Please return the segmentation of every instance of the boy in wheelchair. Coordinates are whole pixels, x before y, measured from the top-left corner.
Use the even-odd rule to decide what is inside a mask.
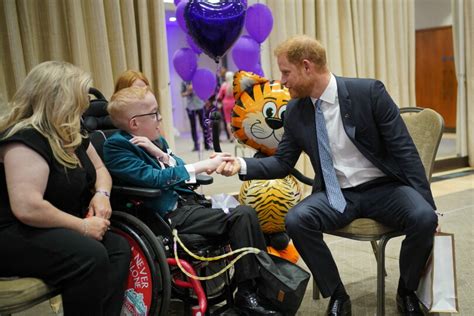
[[[204,160],[191,164],[187,164],[171,152],[166,141],[160,134],[160,124],[161,120],[156,99],[148,88],[130,87],[119,91],[113,95],[107,109],[114,124],[121,130],[110,137],[104,145],[104,161],[116,184],[129,185],[161,189],[162,193],[160,197],[143,201],[148,209],[155,211],[182,234],[197,234],[205,236],[228,238],[232,248],[253,247],[265,250],[265,241],[255,211],[247,206],[239,206],[226,213],[220,209],[213,209],[201,204],[194,191],[190,190],[186,184],[195,182],[195,175],[204,172],[212,172],[220,165],[224,158],[219,155],[211,159]],[[277,315],[277,312],[264,305],[256,293],[256,282],[259,275],[257,260],[253,254],[244,257],[236,263],[235,274],[238,290],[235,296],[235,306],[248,315]]]

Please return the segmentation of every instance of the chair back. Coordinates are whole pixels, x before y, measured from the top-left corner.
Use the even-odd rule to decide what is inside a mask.
[[[428,181],[430,182],[436,155],[444,129],[444,121],[441,115],[432,109],[414,107],[400,108],[401,115],[412,138],[420,156]]]
[[[107,130],[116,129],[107,111],[108,102],[104,96],[100,91],[92,87],[88,90],[90,95],[95,97],[90,101],[90,105],[83,115],[83,119],[82,123],[86,130],[90,132],[97,130]]]

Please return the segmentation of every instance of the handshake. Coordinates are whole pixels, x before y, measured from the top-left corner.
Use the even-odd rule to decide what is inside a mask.
[[[228,153],[213,153],[209,159],[202,160],[193,164],[197,175],[198,174],[204,172],[211,174],[215,172],[222,175],[227,176],[232,176],[238,173],[241,169],[241,165],[239,159],[235,157]]]
[[[239,172],[241,167],[239,159],[228,153],[213,153],[209,159],[202,160],[192,164],[194,167],[196,174],[204,172],[211,174],[214,172],[227,176],[232,176]],[[159,160],[165,163],[169,163],[169,155],[164,152],[145,136],[135,136],[129,141],[133,144],[143,148],[145,150],[151,155],[155,157]]]

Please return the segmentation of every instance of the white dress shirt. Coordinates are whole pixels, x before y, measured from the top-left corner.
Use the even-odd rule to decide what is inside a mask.
[[[338,98],[336,78],[331,74],[330,82],[321,96],[321,109],[324,115],[329,139],[333,162],[337,178],[341,188],[346,188],[353,187],[385,175],[382,171],[375,166],[366,158],[360,152],[347,135],[344,129],[341,117],[340,107]],[[311,98],[313,105],[317,99]]]

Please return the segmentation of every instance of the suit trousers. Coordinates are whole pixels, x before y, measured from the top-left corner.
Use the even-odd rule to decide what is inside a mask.
[[[112,315],[119,315],[123,303],[125,284],[127,279],[131,253],[129,244],[123,237],[108,231],[101,242],[72,230],[61,228],[44,229],[36,228],[19,223],[15,223],[0,230],[0,249],[2,249],[2,258],[0,262],[0,276],[9,276],[32,277],[41,279],[46,283],[60,288],[65,315]]]
[[[254,209],[250,207],[241,205],[235,208],[231,208],[228,213],[216,208],[209,208],[196,204],[182,206],[167,215],[172,227],[177,229],[180,234],[197,234],[205,236],[222,238],[230,241],[231,248],[234,250],[244,247],[253,247],[265,250],[266,248],[264,236],[261,230],[259,222]],[[235,278],[238,283],[247,280],[257,279],[259,275],[257,259],[254,254],[248,254],[235,263]]]
[[[288,232],[301,256],[311,271],[323,296],[327,297],[332,295],[338,284],[342,282],[335,262],[328,247],[323,239],[323,233],[341,228],[347,225],[356,218],[370,218],[389,227],[393,227],[404,232],[406,236],[401,246],[399,265],[401,278],[406,289],[413,290],[417,288],[421,274],[433,246],[433,238],[437,223],[437,216],[432,207],[417,191],[390,178],[384,177],[342,191],[347,202],[347,206],[344,213],[340,213],[330,208],[325,192],[314,193],[306,198],[290,210],[286,217],[286,227]]]

